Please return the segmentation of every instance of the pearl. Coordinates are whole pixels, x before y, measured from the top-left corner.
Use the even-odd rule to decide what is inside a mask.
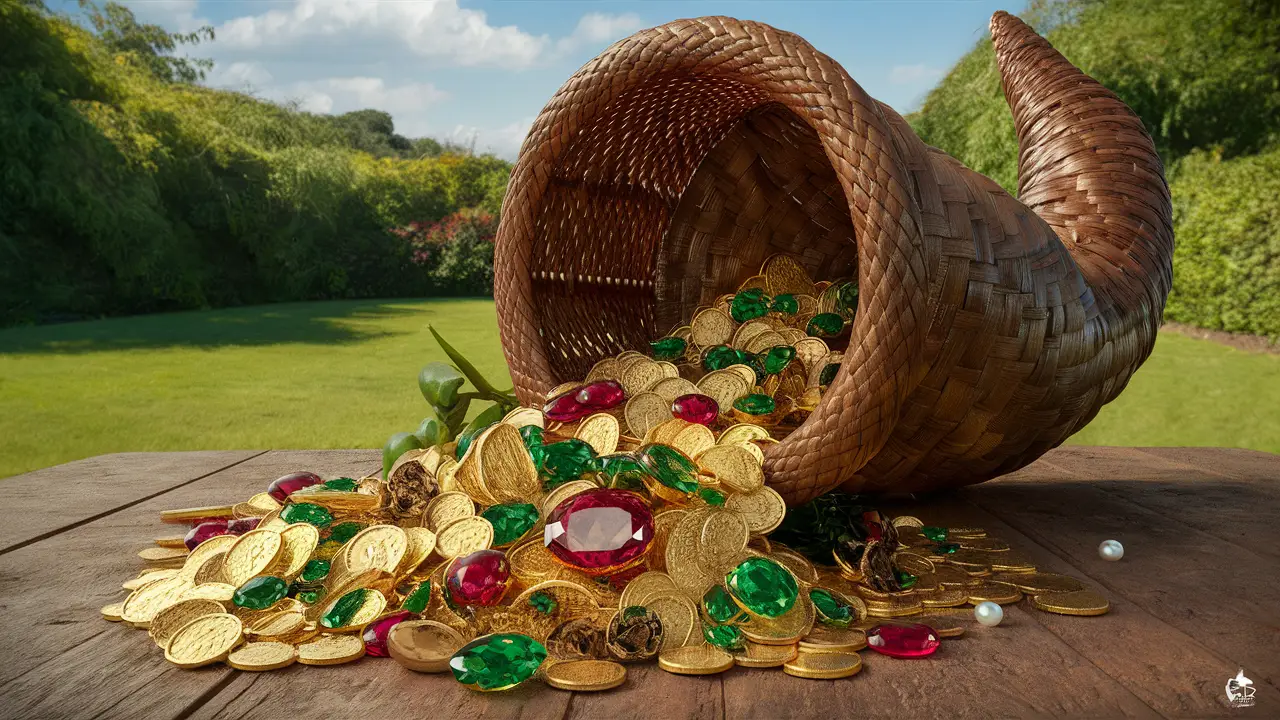
[[[994,627],[1000,624],[1003,618],[1003,610],[1000,605],[989,601],[984,601],[975,606],[974,611],[975,620],[980,624],[987,627]]]
[[[1110,561],[1118,561],[1124,557],[1124,549],[1122,544],[1115,540],[1105,540],[1099,545],[1098,550],[1099,555],[1103,560]]]

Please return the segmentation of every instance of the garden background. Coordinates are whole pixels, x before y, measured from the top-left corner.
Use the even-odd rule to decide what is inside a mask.
[[[460,146],[397,134],[390,114],[373,109],[328,116],[198,84],[210,65],[194,57],[211,30],[178,35],[141,22],[119,5],[87,6],[84,23],[31,0],[0,1],[0,477],[81,457],[122,450],[377,447],[394,430],[413,428],[423,411],[413,383],[418,366],[442,356],[425,329],[431,322],[491,377],[505,376],[491,300],[493,242],[510,163]],[[1024,15],[1075,63],[1116,92],[1141,115],[1166,163],[1175,209],[1174,287],[1165,318],[1186,327],[1240,334],[1227,344],[1166,331],[1127,391],[1072,442],[1125,445],[1223,445],[1280,451],[1280,136],[1280,6],[1264,0],[1036,0]],[[923,138],[1016,193],[1016,142],[989,41],[981,40],[939,83],[909,120]]]

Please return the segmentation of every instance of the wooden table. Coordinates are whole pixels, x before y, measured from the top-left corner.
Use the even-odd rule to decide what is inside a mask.
[[[533,684],[508,693],[475,694],[444,676],[415,675],[390,660],[369,658],[347,666],[249,674],[218,666],[187,672],[168,665],[144,633],[101,620],[99,607],[123,598],[120,583],[140,569],[135,552],[175,529],[158,523],[159,510],[244,499],[284,473],[307,468],[329,476],[369,472],[379,464],[376,451],[317,451],[126,453],[87,459],[0,481],[6,511],[0,532],[0,717],[397,718],[751,718],[872,716],[940,718],[1030,716],[1280,716],[1280,456],[1244,450],[1069,447],[1057,450],[1023,471],[952,495],[907,507],[930,523],[982,525],[1049,571],[1068,573],[1092,583],[1110,599],[1113,611],[1100,618],[1069,618],[1009,605],[1004,623],[994,630],[976,626],[926,661],[893,660],[864,651],[864,671],[850,680],[808,682],[771,671],[741,669],[702,679],[669,675],[653,665],[631,666],[628,684],[609,694],[572,694]],[[1254,708],[1228,708],[1223,687],[1242,667],[1257,689]],[[1117,564],[1100,561],[1095,547],[1108,537],[1123,541],[1127,555]]]

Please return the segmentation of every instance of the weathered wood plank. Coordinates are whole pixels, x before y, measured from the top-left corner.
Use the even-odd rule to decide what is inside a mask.
[[[165,453],[118,453],[93,457],[19,475],[0,481],[5,497],[6,520],[0,527],[0,553],[62,529],[120,508],[260,455],[264,451],[202,451]]]
[[[1139,452],[1155,456],[1167,461],[1180,463],[1207,473],[1228,475],[1237,479],[1266,481],[1267,486],[1277,492],[1277,483],[1280,479],[1280,455],[1253,450],[1234,448],[1200,448],[1184,447],[1166,448],[1155,447],[1151,448],[1133,448]]]
[[[377,467],[377,451],[285,451],[271,452],[133,506],[0,556],[0,615],[6,619],[0,639],[0,703],[6,717],[89,717],[102,713],[109,716],[142,717],[177,715],[233,672],[222,667],[186,673],[168,666],[144,632],[106,623],[99,615],[99,607],[125,597],[119,584],[143,567],[135,554],[156,536],[172,532],[157,520],[160,510],[178,507],[208,505],[249,496],[277,476],[302,467],[328,474],[363,473]]]

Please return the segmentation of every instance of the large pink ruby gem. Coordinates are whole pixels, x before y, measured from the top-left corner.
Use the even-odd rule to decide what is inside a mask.
[[[593,575],[602,575],[621,568],[642,557],[649,547],[653,536],[653,517],[645,501],[637,494],[625,490],[597,489],[583,492],[560,503],[548,517],[544,531],[544,542],[551,553],[560,561]]]
[[[613,380],[604,380],[595,382],[579,389],[576,393],[575,398],[580,404],[595,410],[606,410],[617,406],[625,400],[625,392],[621,384]]]
[[[866,631],[867,643],[872,650],[888,656],[900,658],[917,658],[929,656],[935,652],[940,645],[940,641],[935,631],[926,625],[920,624],[886,624],[873,627]]]
[[[681,396],[675,399],[672,405],[672,413],[674,417],[693,423],[711,425],[719,415],[719,406],[715,399],[705,395],[695,393]]]
[[[574,422],[587,416],[594,412],[593,408],[582,404],[577,399],[577,391],[573,390],[551,399],[543,407],[544,416],[549,420],[557,422]]]
[[[205,541],[215,536],[229,534],[228,522],[224,520],[209,520],[194,526],[184,537],[184,545],[190,551]]]
[[[290,494],[304,488],[324,482],[317,474],[309,472],[296,472],[281,477],[275,480],[268,486],[267,493],[278,502],[284,503]]]
[[[237,535],[241,535],[256,528],[263,518],[260,517],[250,517],[246,518],[238,518],[227,522],[227,530],[230,534]]]
[[[375,657],[388,657],[387,639],[392,628],[401,622],[412,617],[413,613],[406,611],[400,611],[375,620],[366,626],[363,636],[366,647],[366,654]]]
[[[450,565],[446,573],[446,583],[451,601],[457,606],[490,606],[499,604],[509,587],[510,577],[510,566],[503,552],[496,550],[481,550],[455,559]]]

